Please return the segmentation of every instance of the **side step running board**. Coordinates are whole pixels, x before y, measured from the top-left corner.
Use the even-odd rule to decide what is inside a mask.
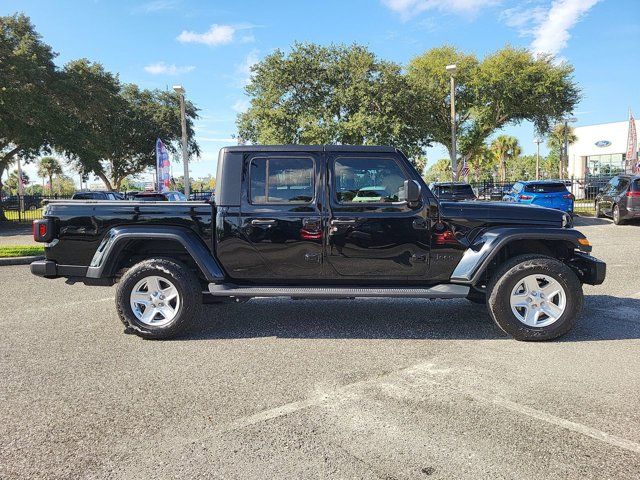
[[[352,287],[330,286],[297,287],[263,286],[237,286],[233,284],[220,284],[210,283],[208,287],[211,295],[217,297],[242,297],[246,298],[259,297],[320,298],[371,297],[394,298],[434,298],[445,299],[466,297],[469,291],[469,286],[450,284],[441,284],[429,288],[411,287]]]

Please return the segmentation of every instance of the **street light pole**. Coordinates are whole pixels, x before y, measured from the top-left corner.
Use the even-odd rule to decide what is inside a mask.
[[[535,142],[537,146],[536,159],[536,166],[535,179],[538,180],[540,179],[540,143],[542,142],[542,138],[540,136],[536,136],[535,140],[533,141]]]
[[[451,154],[452,176],[454,182],[458,180],[457,161],[457,153],[456,130],[456,121],[455,98],[455,73],[457,69],[456,65],[454,64],[446,66],[446,71],[450,73],[450,86],[451,108]]]
[[[181,141],[182,145],[182,157],[184,169],[184,194],[188,199],[190,192],[190,185],[188,160],[187,139],[186,117],[185,104],[185,100],[184,96],[186,91],[181,85],[175,85],[173,88],[175,92],[179,94],[180,101],[181,123],[182,137]]]

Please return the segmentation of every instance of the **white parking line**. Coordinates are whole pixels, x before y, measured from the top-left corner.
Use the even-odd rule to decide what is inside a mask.
[[[239,418],[217,428],[212,432],[198,438],[189,439],[189,442],[200,441],[222,433],[240,429],[294,413],[308,408],[321,405],[325,403],[339,401],[349,397],[357,398],[358,388],[365,386],[387,385],[396,381],[403,384],[404,388],[413,383],[417,386],[424,383],[437,384],[439,390],[451,390],[451,398],[460,398],[460,393],[486,404],[491,404],[583,435],[615,447],[636,453],[640,453],[640,444],[586,425],[565,419],[501,397],[483,395],[476,390],[472,390],[455,386],[455,382],[459,382],[463,372],[438,369],[431,363],[425,363],[416,365],[385,375],[349,384],[332,391],[302,400],[289,403],[244,417]]]

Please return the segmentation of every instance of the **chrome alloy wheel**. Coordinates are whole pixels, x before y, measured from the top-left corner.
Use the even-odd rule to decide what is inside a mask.
[[[566,294],[561,284],[552,277],[541,274],[535,274],[522,278],[513,288],[510,299],[511,310],[518,320],[529,327],[545,327],[554,323],[562,316],[566,307]]]
[[[157,276],[150,276],[144,278],[137,283],[132,290],[130,296],[130,303],[132,311],[139,321],[147,325],[154,326],[162,326],[171,322],[177,314],[180,306],[180,297],[178,291],[172,282],[163,277]]]

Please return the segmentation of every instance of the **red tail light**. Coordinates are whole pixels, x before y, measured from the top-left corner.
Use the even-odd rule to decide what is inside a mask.
[[[628,191],[626,194],[627,197],[640,197],[640,191]]]
[[[54,236],[54,225],[53,220],[49,219],[40,219],[33,222],[33,237],[36,242],[47,243],[52,241]]]
[[[574,195],[570,193],[569,194],[563,195],[564,200],[565,199],[569,199],[573,200],[574,199]]]
[[[529,195],[525,195],[521,194],[520,196],[519,194],[519,199],[522,200],[529,200],[533,199],[533,197]]]

